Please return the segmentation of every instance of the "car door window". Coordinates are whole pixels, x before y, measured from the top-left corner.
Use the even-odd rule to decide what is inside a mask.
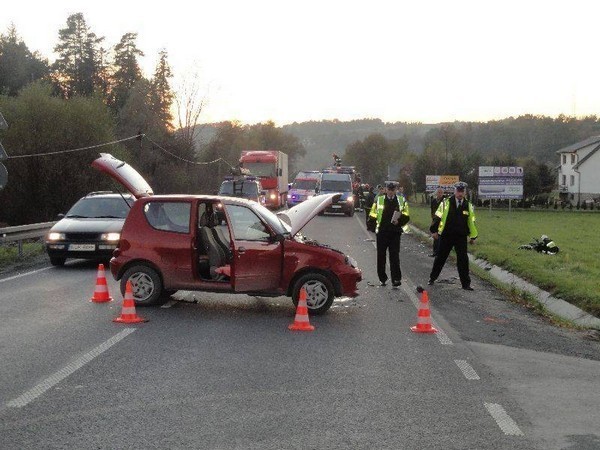
[[[157,202],[148,202],[144,207],[144,213],[150,225],[154,228],[160,230],[181,233],[189,233],[190,214],[191,206],[190,202]]]
[[[228,205],[227,210],[230,220],[230,224],[233,234],[235,240],[264,241],[268,241],[270,237],[270,232],[257,215],[249,208],[242,206]]]

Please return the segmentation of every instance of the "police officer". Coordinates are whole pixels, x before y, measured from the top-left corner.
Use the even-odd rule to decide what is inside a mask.
[[[377,191],[374,193],[373,200],[367,214],[366,223],[367,230],[374,232],[376,231],[377,219],[377,200],[380,196],[385,195],[385,186],[378,184],[376,187]]]
[[[438,208],[442,202],[444,198],[444,190],[440,187],[438,187],[435,192],[431,199],[431,212],[432,224],[437,219],[435,214]],[[439,251],[439,247],[440,239],[433,239],[433,252],[428,256],[433,257],[437,256]]]
[[[380,281],[379,286],[385,286],[388,279],[386,272],[386,262],[387,254],[389,251],[390,268],[392,284],[395,289],[401,285],[401,273],[399,257],[400,245],[400,238],[403,231],[402,227],[408,223],[409,219],[409,209],[408,204],[402,195],[398,195],[396,183],[389,182],[386,187],[386,194],[378,196],[373,206],[376,208],[376,214],[377,269],[378,277]]]
[[[435,214],[436,218],[430,228],[433,239],[441,239],[439,246],[439,251],[434,261],[428,284],[432,285],[438,277],[452,248],[456,250],[457,260],[457,266],[462,287],[466,290],[473,290],[469,273],[469,264],[467,252],[467,236],[469,239],[469,243],[473,244],[478,235],[475,225],[475,217],[473,205],[465,197],[467,183],[460,182],[455,185],[454,195],[442,201]]]

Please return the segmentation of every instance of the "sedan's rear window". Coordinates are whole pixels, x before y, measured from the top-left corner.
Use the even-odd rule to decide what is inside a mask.
[[[144,207],[144,213],[150,225],[154,228],[160,230],[181,233],[189,233],[190,227],[190,216],[191,204],[188,202],[164,202],[154,201],[147,203]]]

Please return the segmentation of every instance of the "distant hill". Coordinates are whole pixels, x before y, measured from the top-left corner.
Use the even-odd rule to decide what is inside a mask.
[[[475,151],[487,159],[497,155],[509,155],[515,157],[530,157],[551,165],[559,164],[555,152],[559,149],[600,133],[600,119],[595,116],[576,118],[564,116],[553,118],[546,116],[523,115],[516,118],[512,117],[486,122],[453,122],[448,124],[455,130],[457,147],[462,151],[468,152]],[[436,138],[436,133],[442,124],[404,123],[406,122],[386,123],[378,119],[363,119],[345,122],[336,120],[294,123],[281,127],[284,131],[297,137],[306,148],[306,156],[299,161],[295,170],[308,170],[324,168],[332,163],[332,153],[343,156],[347,146],[374,133],[379,133],[389,140],[393,140],[407,137],[410,151],[420,154],[428,141]],[[199,149],[213,137],[217,129],[212,125],[204,125],[198,137]]]
[[[331,165],[333,152],[343,157],[346,147],[356,141],[361,140],[374,133],[379,133],[390,140],[400,139],[406,136],[409,141],[409,149],[414,152],[419,153],[423,150],[423,143],[425,134],[437,125],[413,124],[400,122],[394,123],[385,123],[378,119],[365,119],[345,122],[336,120],[330,121],[314,121],[290,124],[281,127],[283,131],[297,137],[306,149],[306,156],[297,163],[296,170],[316,170]],[[202,128],[199,132],[196,140],[198,149],[202,149],[216,133],[216,126],[211,124],[197,126]]]

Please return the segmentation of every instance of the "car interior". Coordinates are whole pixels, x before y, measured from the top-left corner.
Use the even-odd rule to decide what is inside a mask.
[[[231,270],[230,265],[233,255],[230,244],[229,230],[224,213],[219,213],[216,204],[208,202],[199,204],[198,213],[199,214],[197,239],[198,239],[198,268],[200,278],[204,280],[229,282],[231,274]]]

